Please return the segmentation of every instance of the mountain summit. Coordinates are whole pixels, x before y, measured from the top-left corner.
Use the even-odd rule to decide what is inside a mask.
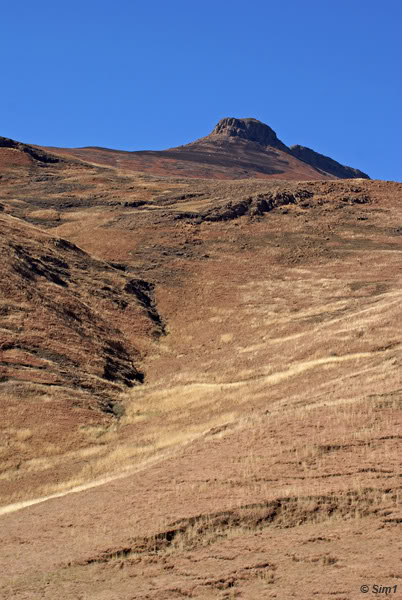
[[[256,119],[252,118],[240,119],[229,117],[220,120],[210,135],[226,135],[231,137],[235,137],[258,143],[264,146],[271,146],[285,151],[289,149],[278,139],[274,130],[267,125]]]

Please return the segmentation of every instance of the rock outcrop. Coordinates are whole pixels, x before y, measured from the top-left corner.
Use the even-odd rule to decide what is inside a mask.
[[[256,119],[252,118],[240,119],[229,117],[220,120],[210,135],[210,136],[223,135],[240,138],[252,142],[256,142],[264,146],[271,146],[286,152],[290,152],[286,145],[279,140],[274,130],[267,125]]]
[[[36,161],[47,164],[52,163],[57,163],[62,162],[62,159],[58,156],[52,154],[39,148],[34,147],[11,139],[0,136],[0,148],[4,148],[9,149],[16,150],[27,154]]]

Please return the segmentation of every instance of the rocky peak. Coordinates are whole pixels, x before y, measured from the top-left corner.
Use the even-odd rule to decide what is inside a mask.
[[[247,141],[256,142],[264,146],[272,146],[288,152],[288,148],[278,139],[276,133],[269,126],[254,118],[239,119],[231,117],[227,117],[220,120],[212,132],[211,136],[220,135],[224,135],[232,137],[236,137],[247,140]]]

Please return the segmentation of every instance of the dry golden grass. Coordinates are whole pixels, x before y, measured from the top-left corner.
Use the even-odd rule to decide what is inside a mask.
[[[75,524],[68,530],[55,533],[63,557],[77,536],[84,556],[93,556],[93,524],[97,523],[97,551],[129,544],[128,539],[147,539],[149,553],[133,552],[132,559],[183,560],[192,551],[201,565],[224,545],[250,544],[261,538],[268,549],[304,526],[318,532],[321,525],[347,534],[346,521],[351,526],[382,511],[396,511],[401,498],[398,444],[401,423],[400,239],[391,233],[401,220],[394,199],[401,191],[375,182],[360,183],[383,213],[370,212],[366,207],[338,207],[340,196],[350,193],[351,182],[308,184],[314,192],[313,203],[325,197],[325,204],[307,210],[292,205],[287,215],[275,210],[262,218],[200,224],[174,218],[179,211],[218,208],[233,196],[241,198],[262,191],[263,182],[184,182],[149,178],[111,170],[68,165],[57,171],[59,182],[35,181],[21,173],[19,194],[1,199],[15,217],[47,215],[46,226],[58,226],[47,234],[8,217],[14,241],[26,238],[35,260],[50,252],[49,239],[60,233],[100,259],[88,257],[79,270],[78,259],[69,260],[58,250],[52,257],[67,261],[72,275],[65,293],[55,283],[40,280],[40,289],[21,287],[7,274],[1,279],[5,292],[0,303],[3,330],[17,332],[25,342],[1,351],[1,367],[9,379],[1,383],[2,407],[0,458],[3,503],[58,497],[59,500],[32,508],[48,517],[60,501],[64,518]],[[102,340],[118,331],[146,374],[145,383],[130,389],[102,378]],[[117,307],[127,278],[141,277],[156,284],[155,303],[166,324],[167,335],[152,339],[141,310]],[[262,590],[278,589],[276,570],[254,568],[252,564],[203,590],[221,598],[232,576],[240,588],[251,572],[249,598],[261,598]],[[329,570],[340,564],[340,547],[304,554],[300,547],[289,552],[298,539],[288,537],[288,567]],[[126,409],[118,418],[99,412],[98,392]],[[78,303],[85,336],[73,331],[72,322],[59,318],[61,307],[75,311]],[[101,261],[123,262],[127,272],[115,269],[100,273]],[[66,210],[60,207],[72,194],[67,185],[82,186],[74,189],[75,205]],[[72,376],[82,375],[89,388],[71,387]],[[63,355],[79,366],[67,368],[54,359]],[[146,199],[147,206],[131,208],[123,203]],[[71,572],[55,575],[55,583],[72,578]],[[32,187],[32,208],[22,200]],[[60,214],[61,223],[51,222],[52,209]],[[41,356],[31,351],[41,339]],[[104,298],[96,295],[103,286],[109,286]],[[205,195],[183,200],[188,192]],[[357,221],[356,215],[365,214],[370,221]],[[72,491],[82,490],[63,501],[63,496]]]

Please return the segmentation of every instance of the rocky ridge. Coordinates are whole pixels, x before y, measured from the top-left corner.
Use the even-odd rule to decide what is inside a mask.
[[[299,145],[292,145],[290,149],[291,154],[299,160],[301,160],[321,171],[333,175],[338,178],[343,179],[351,179],[356,178],[371,179],[368,175],[358,169],[343,165],[336,161],[309,148]]]

